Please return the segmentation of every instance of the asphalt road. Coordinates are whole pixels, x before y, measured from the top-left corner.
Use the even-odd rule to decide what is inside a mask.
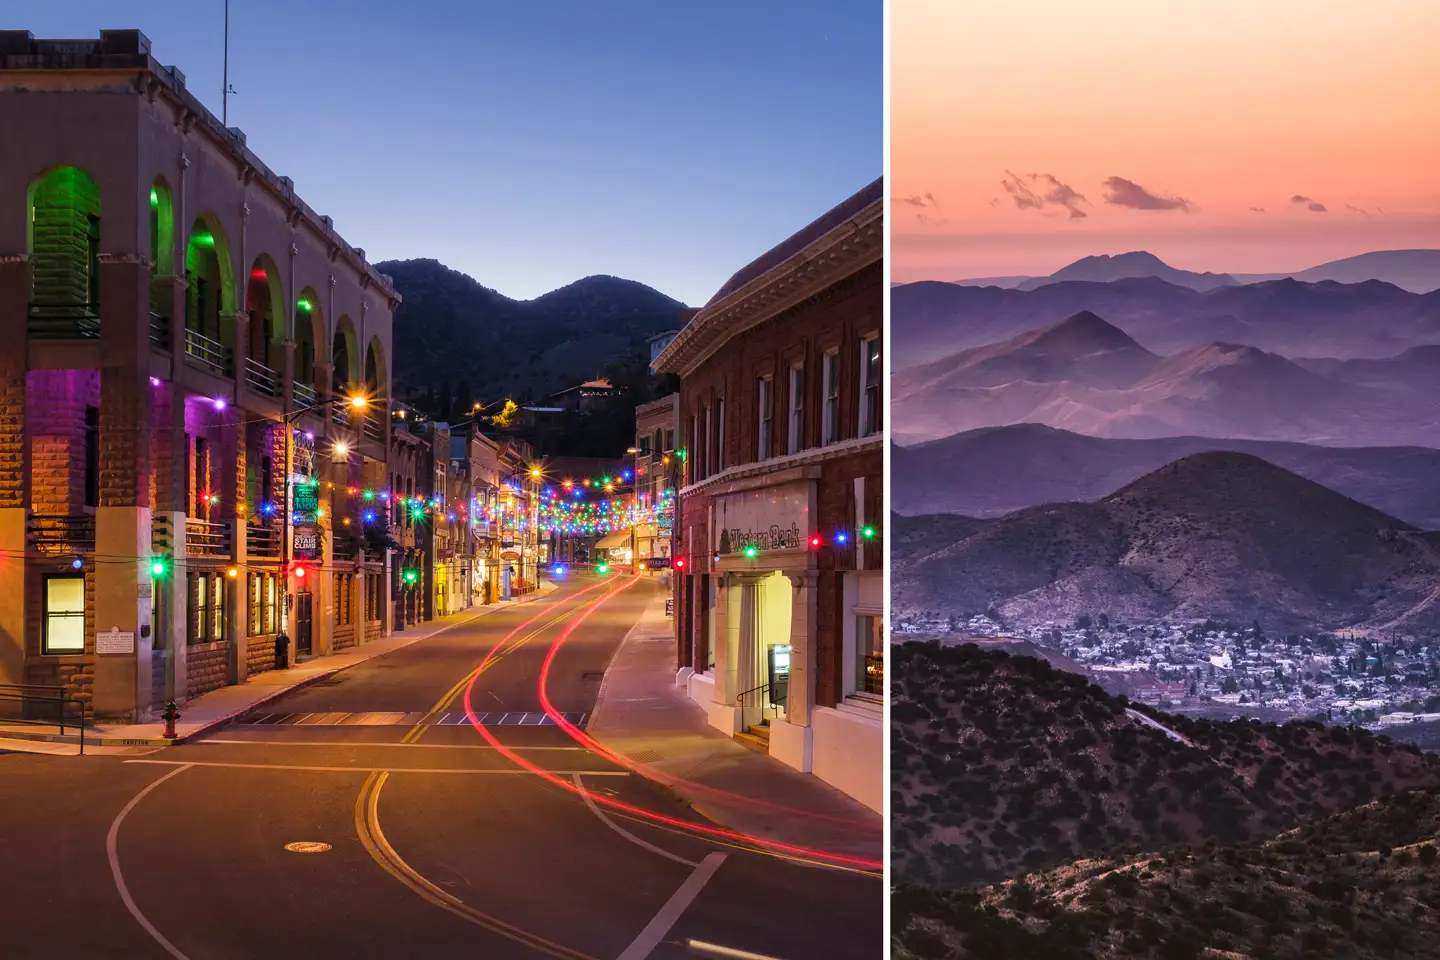
[[[798,862],[686,830],[664,820],[696,821],[696,815],[663,788],[580,747],[559,725],[488,725],[502,751],[470,725],[438,722],[465,710],[466,680],[485,662],[468,695],[473,712],[493,716],[543,712],[539,689],[542,664],[561,633],[570,631],[552,662],[547,687],[554,709],[576,716],[590,712],[611,655],[653,595],[653,585],[579,575],[543,600],[504,609],[347,670],[333,681],[296,691],[245,721],[192,744],[104,757],[0,756],[0,955],[17,960],[63,956],[208,960],[333,957],[392,960],[458,949],[470,957],[584,960],[667,960],[711,956],[688,945],[691,940],[782,960],[883,957],[883,883],[877,876]],[[405,725],[355,726],[346,719],[386,711],[413,716]],[[592,803],[566,784],[661,817],[655,820]],[[287,850],[295,842],[329,845],[319,853]]]

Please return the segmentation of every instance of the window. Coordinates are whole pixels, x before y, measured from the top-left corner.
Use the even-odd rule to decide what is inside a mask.
[[[190,628],[188,632],[188,642],[193,644],[217,642],[225,639],[226,606],[225,601],[225,576],[220,573],[192,574],[188,579],[190,594]]]
[[[757,388],[758,430],[757,437],[757,461],[762,461],[770,457],[773,420],[773,408],[772,399],[773,381],[769,376],[758,379]]]
[[[708,404],[704,410],[704,431],[703,435],[704,453],[702,460],[702,476],[708,476],[713,473],[715,464],[713,443],[714,439],[712,413],[711,409]]]
[[[83,654],[85,645],[85,580],[83,576],[52,576],[45,579],[42,650],[45,655]]]
[[[250,597],[249,634],[253,636],[273,634],[277,632],[277,577],[272,574],[252,574],[250,578]]]
[[[260,479],[262,500],[270,501],[274,496],[275,491],[274,482],[273,462],[271,457],[265,455],[261,460]]]
[[[667,429],[665,433],[664,449],[668,451],[675,449],[675,433],[674,429]]]
[[[838,441],[839,411],[838,350],[833,350],[824,354],[822,371],[824,404],[823,409],[821,445],[829,445]]]
[[[649,436],[639,437],[637,447],[639,457],[648,457],[650,453],[650,440]]]
[[[690,459],[689,464],[690,482],[695,482],[701,478],[699,458],[700,454],[699,446],[700,426],[701,421],[699,415],[695,413],[692,417],[691,431],[688,443]]]
[[[202,438],[196,438],[194,448],[194,492],[195,496],[193,516],[204,517],[208,515],[209,502],[207,498],[210,473],[210,453],[206,440]]]
[[[881,398],[881,364],[879,335],[875,334],[861,341],[860,395],[860,405],[857,437],[867,437],[879,432],[882,423]]]
[[[790,368],[788,390],[789,412],[787,430],[787,453],[794,454],[804,449],[804,374],[803,365],[798,364]]]
[[[94,407],[86,407],[84,415],[85,432],[84,445],[84,506],[98,507],[99,467],[99,410]]]
[[[716,453],[715,464],[717,472],[724,470],[726,465],[725,442],[725,403],[722,397],[716,401]]]
[[[353,575],[335,574],[335,609],[334,624],[339,625],[347,625],[353,623]]]
[[[884,698],[884,647],[881,632],[881,618],[877,616],[858,616],[856,622],[856,647],[857,653],[856,674],[856,694]]]
[[[656,428],[654,432],[653,441],[654,451],[657,456],[661,454],[666,449],[664,437],[660,428]]]

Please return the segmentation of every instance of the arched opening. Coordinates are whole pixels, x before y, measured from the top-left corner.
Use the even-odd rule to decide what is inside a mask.
[[[333,367],[332,386],[333,396],[344,397],[351,393],[353,389],[359,386],[358,353],[355,342],[356,336],[352,321],[346,316],[341,316],[336,326],[331,348],[331,359]]]
[[[227,242],[214,219],[203,215],[195,221],[187,241],[185,266],[187,283],[185,320],[187,356],[215,372],[227,375],[232,373],[234,334],[235,288]]]
[[[173,304],[168,285],[161,282],[160,278],[173,276],[174,269],[174,217],[172,196],[167,183],[163,177],[157,177],[150,190],[148,208],[150,251],[150,257],[153,263],[150,286],[150,309],[152,320],[168,320],[172,316]]]
[[[282,365],[281,347],[284,339],[283,307],[284,297],[278,268],[270,256],[262,253],[255,261],[248,276],[246,290],[246,307],[248,322],[247,356],[248,360],[247,378],[256,389],[273,396],[279,394],[281,386],[279,369]]]
[[[366,412],[364,430],[366,437],[377,442],[384,442],[385,434],[385,425],[389,418],[388,391],[388,378],[383,356],[383,349],[378,339],[372,338],[366,350],[364,373],[364,384],[365,394],[370,402]]]
[[[297,299],[294,317],[295,328],[294,333],[295,346],[293,376],[295,387],[295,401],[297,406],[308,406],[316,403],[317,365],[321,358],[318,349],[325,328],[318,297],[313,289],[306,287]]]
[[[33,181],[28,192],[29,234],[32,286],[29,307],[29,334],[42,337],[98,337],[99,329],[100,273],[99,269],[101,208],[99,187],[90,175],[79,168],[67,166],[54,169]]]

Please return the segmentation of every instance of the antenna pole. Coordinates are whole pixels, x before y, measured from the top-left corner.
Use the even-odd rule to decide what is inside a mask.
[[[224,7],[224,44],[222,109],[222,124],[228,128],[228,95],[229,91],[228,74],[228,37],[229,15],[229,0],[225,0]]]

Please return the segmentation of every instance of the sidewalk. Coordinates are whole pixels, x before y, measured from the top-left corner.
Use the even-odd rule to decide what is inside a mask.
[[[626,637],[609,666],[586,731],[608,749],[635,765],[637,771],[663,784],[690,803],[697,812],[726,827],[753,836],[834,853],[880,860],[884,854],[883,816],[813,776],[798,771],[741,744],[709,725],[702,708],[676,687],[673,623],[664,613],[664,597],[657,598]],[[727,798],[715,790],[791,809],[785,810]]]
[[[170,746],[188,741],[221,727],[257,707],[294,690],[328,679],[341,671],[480,618],[497,610],[539,599],[556,590],[556,584],[541,581],[538,591],[518,600],[500,602],[490,606],[474,607],[450,616],[431,621],[336,654],[318,657],[282,670],[271,670],[249,678],[244,684],[221,687],[180,705],[181,718],[176,725],[176,738],[164,739],[164,721],[140,724],[89,726],[85,732],[85,749]],[[78,732],[68,726],[62,738],[56,726],[0,723],[0,752],[9,751],[75,755],[80,741]]]

